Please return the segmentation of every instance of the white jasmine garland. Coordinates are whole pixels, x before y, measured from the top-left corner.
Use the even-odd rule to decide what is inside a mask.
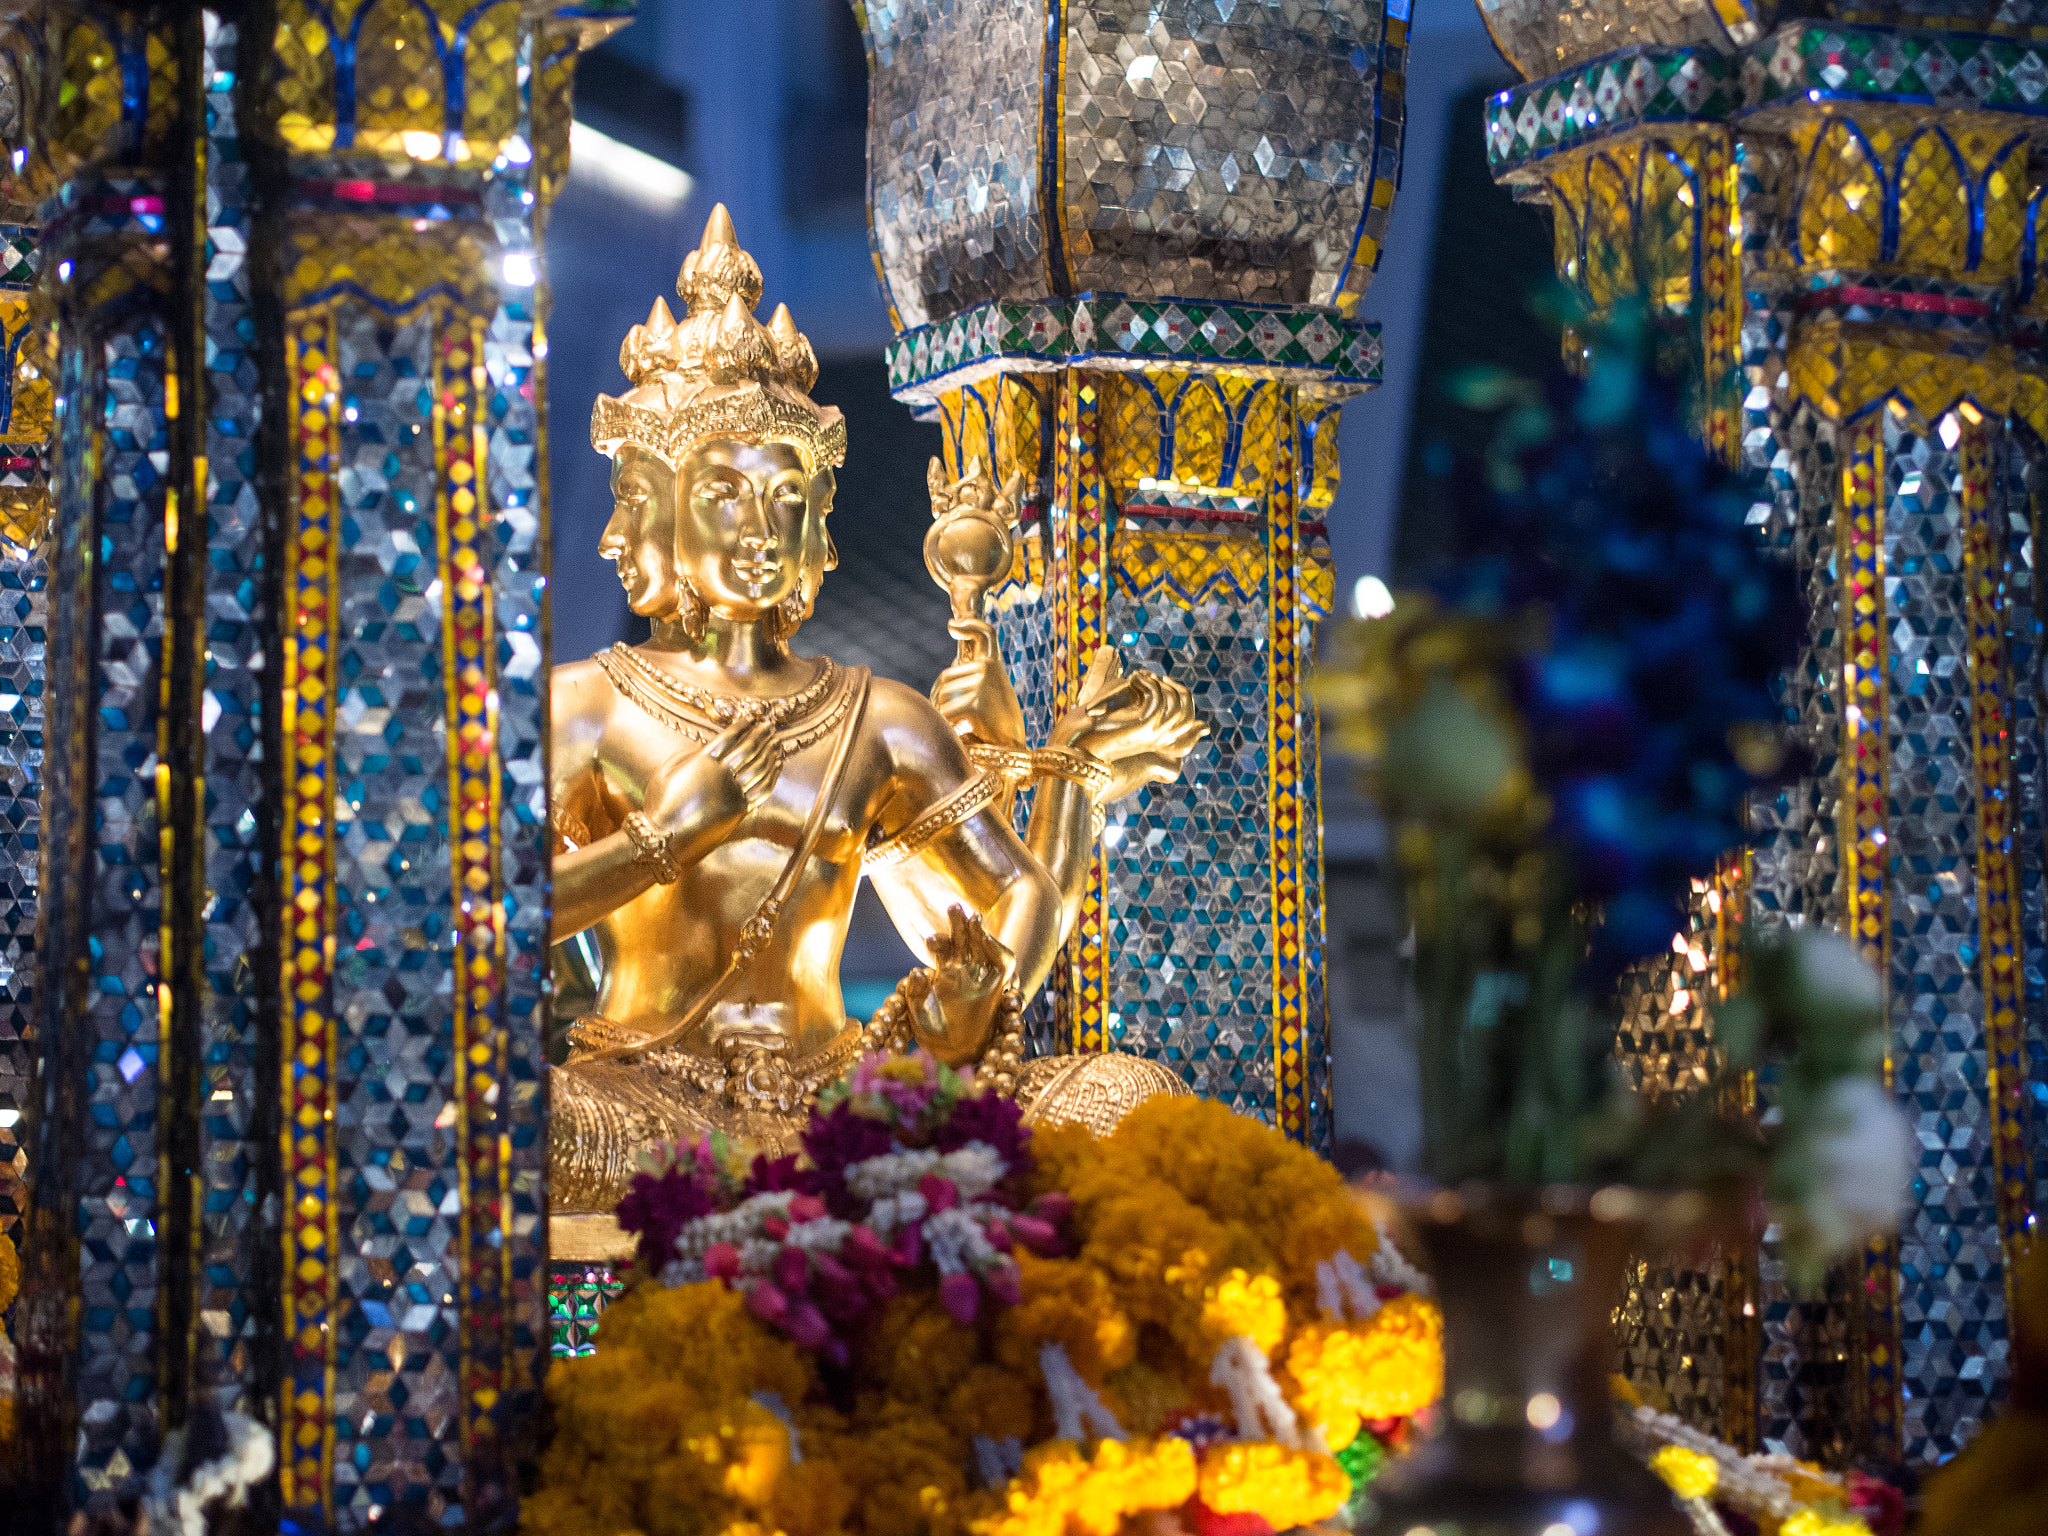
[[[248,1488],[269,1474],[275,1459],[275,1446],[269,1431],[260,1422],[231,1411],[223,1415],[229,1445],[224,1454],[195,1468],[184,1485],[171,1483],[184,1453],[187,1432],[179,1428],[166,1437],[159,1460],[150,1475],[146,1503],[151,1529],[180,1532],[180,1536],[206,1536],[205,1505],[224,1497],[233,1508],[245,1503]]]
[[[935,1151],[906,1149],[848,1164],[844,1176],[849,1191],[861,1200],[875,1201],[915,1188],[920,1179],[939,1166],[941,1155]]]
[[[971,1270],[977,1273],[994,1262],[998,1256],[981,1225],[968,1210],[956,1207],[929,1217],[923,1224],[922,1233],[931,1255],[941,1274],[952,1274]]]
[[[785,1240],[788,1244],[802,1249],[808,1253],[822,1252],[836,1254],[855,1223],[827,1216],[791,1225]]]
[[[713,1213],[684,1223],[677,1236],[673,1250],[679,1259],[700,1262],[710,1247],[723,1242],[738,1247],[759,1233],[765,1221],[772,1217],[787,1218],[794,1192],[780,1191],[752,1196],[728,1212]]]
[[[1876,971],[1850,941],[1829,930],[1809,927],[1798,930],[1794,942],[1796,950],[1795,971],[1799,985],[1813,1001],[1834,1007],[1874,1011],[1883,1008],[1884,988]]]
[[[1862,1077],[1841,1077],[1828,1084],[1817,1107],[1811,1145],[1814,1180],[1805,1204],[1805,1216],[1827,1254],[1839,1253],[1894,1226],[1905,1204],[1912,1172],[1913,1148],[1911,1132],[1893,1097],[1878,1082]]]
[[[659,1273],[659,1281],[665,1288],[676,1288],[701,1282],[707,1277],[700,1260],[671,1260]]]
[[[974,1140],[951,1152],[942,1154],[928,1150],[904,1150],[849,1164],[845,1176],[849,1191],[861,1199],[874,1201],[912,1191],[930,1173],[954,1182],[963,1201],[975,1200],[999,1183],[1009,1170],[1001,1155],[991,1146]]]
[[[1778,1472],[1798,1471],[1803,1478],[1817,1475],[1815,1469],[1801,1466],[1792,1458],[1780,1455],[1745,1456],[1733,1447],[1698,1430],[1672,1414],[1641,1407],[1635,1408],[1630,1424],[1645,1453],[1667,1445],[1677,1445],[1713,1458],[1719,1479],[1713,1496],[1755,1519],[1786,1520],[1802,1506]],[[1829,1474],[1821,1473],[1840,1489],[1839,1496],[1846,1500],[1847,1490]]]
[[[985,1489],[1000,1491],[1014,1478],[1021,1474],[1023,1455],[1022,1439],[1013,1436],[997,1438],[976,1434],[971,1438],[978,1471]]]
[[[1256,1342],[1246,1334],[1226,1339],[1213,1356],[1210,1383],[1223,1389],[1229,1394],[1240,1440],[1270,1440],[1293,1449],[1325,1450],[1319,1431],[1312,1427],[1306,1434],[1271,1373],[1269,1361]]]
[[[737,1245],[739,1273],[744,1276],[758,1276],[767,1273],[772,1262],[782,1245],[775,1240],[764,1237],[750,1237]]]
[[[876,1200],[865,1218],[865,1224],[885,1239],[904,1226],[913,1225],[923,1220],[929,1208],[924,1197],[913,1189],[900,1193],[881,1197]]]
[[[1405,1258],[1384,1226],[1376,1226],[1378,1240],[1367,1271],[1373,1283],[1395,1286],[1418,1295],[1429,1295],[1433,1291],[1430,1278]]]
[[[1046,1342],[1041,1345],[1039,1354],[1041,1370],[1054,1411],[1057,1438],[1080,1443],[1085,1437],[1084,1431],[1091,1431],[1100,1438],[1124,1441],[1129,1437],[1118,1420],[1076,1370],[1061,1344]]]
[[[971,1141],[943,1157],[942,1173],[957,1186],[963,1201],[975,1201],[993,1189],[1009,1172],[1009,1166],[998,1151],[985,1143]]]
[[[752,1401],[765,1409],[781,1422],[787,1433],[791,1465],[801,1465],[803,1461],[797,1425],[784,1399],[777,1393],[770,1391],[757,1391],[751,1394]]]
[[[1366,1321],[1375,1315],[1381,1306],[1373,1285],[1348,1250],[1339,1250],[1332,1258],[1317,1265],[1318,1309],[1324,1316],[1337,1320]]]

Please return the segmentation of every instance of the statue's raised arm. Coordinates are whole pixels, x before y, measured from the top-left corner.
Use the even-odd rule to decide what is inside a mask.
[[[760,323],[761,275],[720,206],[679,274],[680,320],[660,300],[620,351],[631,389],[594,407],[592,444],[612,460],[613,513],[600,544],[652,639],[557,668],[551,681],[554,939],[591,938],[602,961],[596,1008],[571,1026],[571,1055],[552,1083],[551,1189],[557,1255],[593,1258],[620,1246],[610,1216],[643,1147],[723,1130],[771,1152],[792,1150],[809,1101],[865,1048],[922,1044],[953,1063],[981,1062],[1036,1115],[1107,1121],[1150,1092],[1185,1091],[1166,1069],[1130,1058],[1020,1062],[1019,1008],[1047,975],[1071,922],[1106,803],[1146,782],[1170,778],[1201,731],[1184,689],[1103,659],[1049,742],[1033,750],[977,593],[954,602],[960,657],[929,700],[902,685],[789,648],[836,556],[827,524],[846,440],[840,413],[811,399],[817,360],[784,307]],[[837,974],[855,895],[871,875],[914,948],[931,956],[866,1027],[847,1019]],[[973,475],[951,487],[935,481],[934,575],[959,579],[1009,556],[1004,497]],[[1012,829],[1009,801],[1024,781],[1038,785],[1025,835]]]

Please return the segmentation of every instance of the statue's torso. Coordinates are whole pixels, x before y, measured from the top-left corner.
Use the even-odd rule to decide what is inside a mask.
[[[924,699],[895,683],[875,681],[840,779],[809,857],[785,901],[766,945],[733,981],[705,1020],[677,1046],[707,1056],[731,1041],[783,1046],[799,1058],[826,1047],[847,1026],[837,975],[868,838],[899,786],[891,736],[948,728]],[[786,756],[774,787],[713,852],[686,867],[674,885],[656,885],[600,921],[593,930],[605,966],[597,1011],[612,1023],[652,1034],[669,1026],[722,977],[745,925],[783,874],[824,787],[840,728],[833,728]],[[697,746],[614,690],[592,662],[581,664],[594,675],[574,678],[575,715],[553,722],[559,751],[555,799],[563,824],[594,839],[618,829],[652,777],[679,753]]]

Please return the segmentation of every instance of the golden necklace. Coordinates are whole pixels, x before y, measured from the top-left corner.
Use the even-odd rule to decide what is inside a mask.
[[[651,664],[630,647],[620,643],[595,658],[616,690],[650,716],[687,739],[702,743],[738,721],[765,722],[775,729],[775,746],[786,759],[830,731],[843,716],[852,696],[841,670],[827,657],[816,680],[794,695],[766,698],[720,693],[685,683]]]

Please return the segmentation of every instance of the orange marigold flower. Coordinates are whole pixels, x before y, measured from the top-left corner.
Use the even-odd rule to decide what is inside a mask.
[[[1219,1514],[1257,1513],[1277,1530],[1288,1530],[1333,1516],[1351,1495],[1351,1479],[1331,1456],[1319,1452],[1294,1450],[1271,1442],[1226,1442],[1211,1447],[1200,1459],[1199,1491],[1203,1503]]]
[[[1028,1454],[1021,1475],[1011,1484],[1004,1512],[975,1521],[971,1528],[975,1536],[1069,1536],[1070,1531],[1089,1536],[1114,1536],[1128,1516],[1148,1511],[1177,1508],[1197,1490],[1197,1469],[1192,1447],[1184,1440],[1172,1438],[1159,1441],[1100,1441],[1092,1458],[1085,1458],[1071,1441],[1054,1441]]]
[[[998,1357],[1013,1370],[1030,1375],[1037,1373],[1039,1347],[1046,1342],[1060,1343],[1077,1371],[1093,1385],[1134,1358],[1137,1330],[1119,1305],[1109,1278],[1096,1266],[1074,1259],[1045,1259],[1020,1250],[1017,1255],[1023,1299],[1016,1306],[1004,1309],[998,1320]]]
[[[1404,1295],[1385,1304],[1366,1324],[1313,1323],[1302,1329],[1287,1353],[1286,1368],[1296,1389],[1290,1394],[1298,1410],[1321,1429],[1326,1444],[1340,1448],[1354,1439],[1364,1421],[1410,1416],[1433,1401],[1443,1391],[1442,1315],[1434,1302],[1416,1295]]]
[[[1250,1337],[1262,1352],[1270,1354],[1280,1343],[1287,1329],[1287,1315],[1278,1280],[1269,1274],[1253,1275],[1239,1267],[1205,1290],[1201,1325],[1210,1336],[1219,1341],[1241,1336]]]

